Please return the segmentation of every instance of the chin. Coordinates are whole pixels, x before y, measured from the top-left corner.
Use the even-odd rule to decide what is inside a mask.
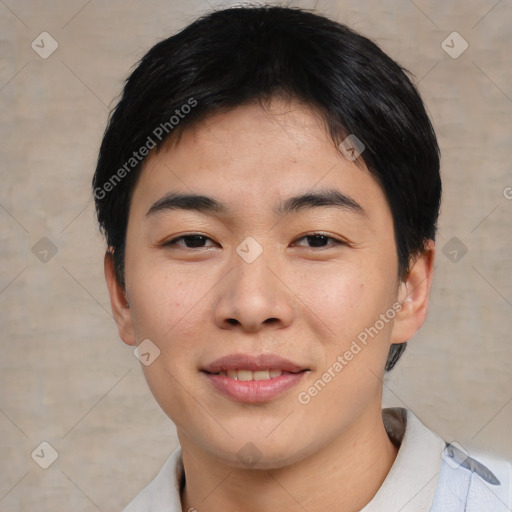
[[[297,442],[291,442],[287,438],[287,442],[281,441],[279,445],[264,438],[260,440],[256,439],[252,440],[246,437],[246,440],[230,442],[230,447],[226,450],[227,447],[216,447],[211,450],[213,456],[220,459],[228,466],[239,469],[258,470],[272,470],[287,467],[302,460],[308,456],[303,447],[297,447]]]

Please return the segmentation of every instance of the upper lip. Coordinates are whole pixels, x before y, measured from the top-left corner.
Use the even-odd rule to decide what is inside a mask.
[[[201,369],[209,373],[217,373],[222,371],[242,369],[256,371],[263,369],[278,369],[289,372],[296,373],[307,369],[300,366],[283,357],[273,354],[264,354],[252,355],[248,354],[232,353],[215,360]]]

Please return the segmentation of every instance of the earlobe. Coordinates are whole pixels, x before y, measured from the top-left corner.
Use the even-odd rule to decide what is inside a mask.
[[[412,338],[424,322],[428,311],[428,304],[433,275],[435,256],[435,246],[434,241],[430,240],[423,251],[416,256],[408,274],[399,286],[398,300],[402,306],[401,310],[396,316],[392,334],[392,343],[402,343],[407,341]]]
[[[112,312],[118,328],[119,335],[126,344],[134,346],[136,344],[133,326],[132,322],[130,306],[126,298],[125,290],[120,284],[117,279],[115,270],[114,259],[111,251],[106,251],[104,259],[104,265],[105,277],[110,297],[111,306]]]

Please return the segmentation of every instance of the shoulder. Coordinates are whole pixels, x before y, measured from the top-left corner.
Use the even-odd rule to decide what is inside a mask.
[[[512,463],[490,454],[481,453],[469,454],[456,445],[447,443],[437,487],[432,512],[456,511],[477,512],[510,512],[512,508]]]
[[[169,457],[155,478],[126,506],[123,512],[157,512],[163,510],[170,512],[181,512],[180,489],[181,481],[183,474],[183,468],[181,456],[181,448],[178,447]]]
[[[393,497],[401,492],[408,501],[403,507],[403,511],[456,512],[512,512],[512,462],[488,453],[469,453],[456,443],[447,443],[432,431],[409,410],[395,408],[383,410],[384,422],[390,439],[400,446],[397,458],[383,486],[393,483]]]

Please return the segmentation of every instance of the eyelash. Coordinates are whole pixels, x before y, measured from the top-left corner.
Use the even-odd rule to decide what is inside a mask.
[[[306,238],[321,237],[325,239],[329,240],[333,242],[330,246],[323,246],[318,248],[324,250],[336,245],[350,245],[344,241],[330,236],[320,232],[312,232],[314,233],[309,233],[300,237],[296,240],[301,240]],[[200,233],[190,233],[192,234],[182,235],[168,241],[163,244],[164,247],[174,246],[178,245],[176,241],[194,238],[199,238],[207,240],[212,240],[212,239]],[[183,246],[183,248],[188,249],[194,250],[194,248]],[[315,249],[315,247],[306,247],[311,249]],[[204,247],[200,247],[197,249],[204,249]]]

